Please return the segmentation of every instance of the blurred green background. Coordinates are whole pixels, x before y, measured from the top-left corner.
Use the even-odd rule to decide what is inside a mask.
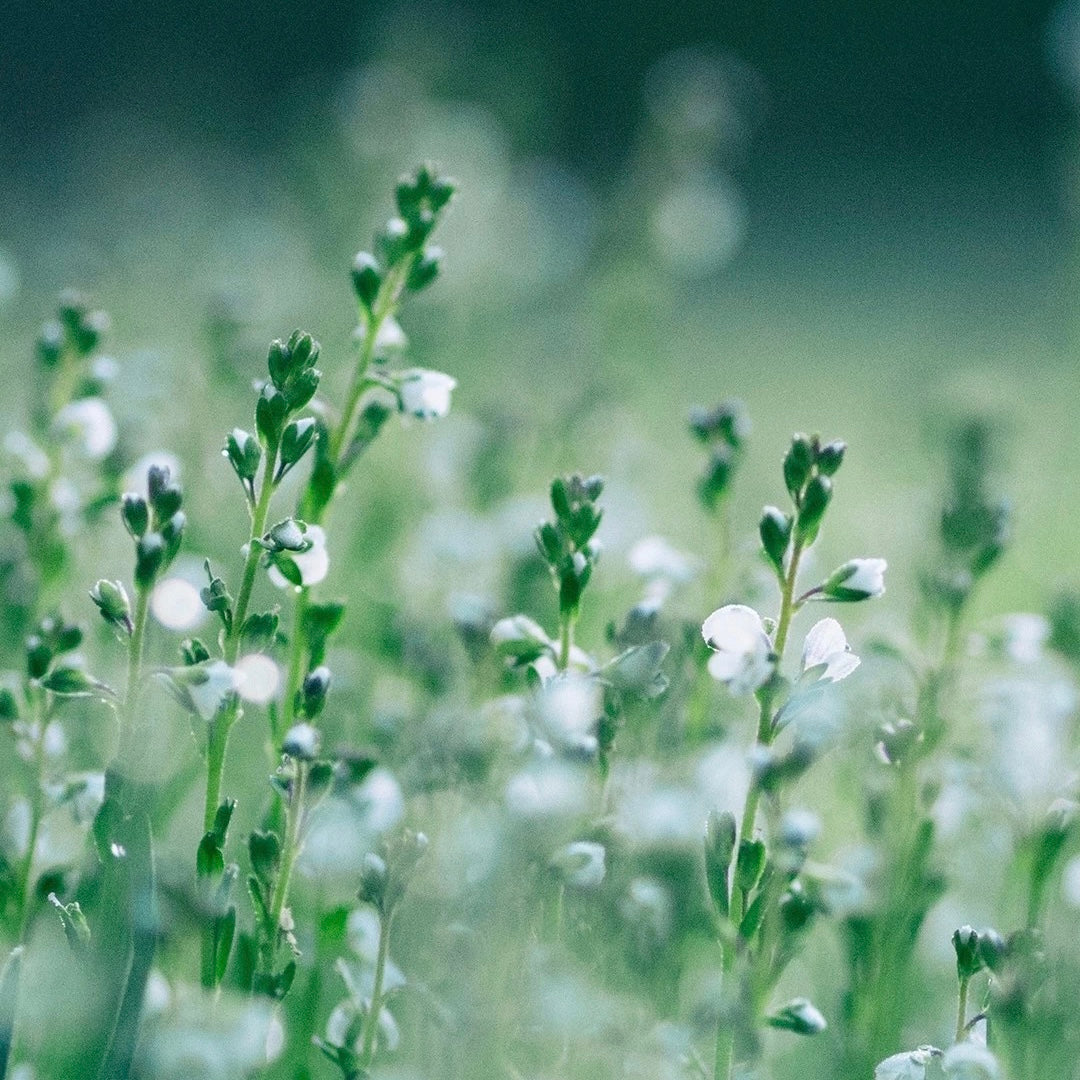
[[[35,331],[62,285],[79,284],[109,311],[132,450],[169,446],[228,483],[215,457],[220,433],[243,419],[239,391],[258,370],[267,339],[304,325],[327,345],[327,377],[344,383],[352,320],[346,266],[388,211],[387,188],[397,172],[429,156],[461,180],[461,195],[442,240],[449,253],[444,280],[405,315],[416,361],[452,371],[462,382],[455,407],[508,449],[505,488],[540,494],[553,470],[577,467],[626,481],[625,540],[659,528],[704,553],[713,549],[691,495],[698,453],[682,433],[687,406],[735,394],[745,398],[757,427],[736,516],[752,523],[791,429],[844,436],[853,446],[833,532],[854,537],[842,546],[887,555],[901,577],[917,556],[941,482],[941,426],[954,412],[985,411],[1003,426],[1002,487],[1016,499],[1016,544],[984,605],[1033,608],[1076,573],[1061,541],[1080,525],[1075,327],[1073,210],[1080,61],[1080,6],[1042,2],[705,2],[377,3],[75,3],[46,0],[5,12],[0,93],[0,324],[9,379],[28,361]],[[447,449],[428,431],[381,450],[370,467],[378,473]],[[6,395],[4,419],[17,415],[17,401]]]

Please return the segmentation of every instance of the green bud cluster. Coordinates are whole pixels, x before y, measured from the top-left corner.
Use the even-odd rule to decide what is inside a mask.
[[[715,511],[729,491],[736,471],[744,453],[746,439],[750,431],[750,421],[744,403],[737,399],[730,399],[711,408],[695,407],[690,412],[689,425],[693,435],[708,448],[709,457],[704,473],[698,480],[697,491],[702,505],[709,511]]]
[[[383,842],[378,853],[371,852],[365,857],[361,872],[361,884],[358,895],[361,901],[372,904],[384,918],[389,917],[399,904],[415,874],[416,868],[428,846],[428,839],[424,833],[406,829],[390,840]]]
[[[1010,507],[1006,499],[991,495],[988,490],[992,455],[993,428],[985,421],[977,418],[960,425],[953,433],[950,442],[949,490],[939,520],[939,531],[944,557],[942,564],[923,578],[924,592],[955,613],[964,605],[978,581],[996,564],[1008,543]]]
[[[68,290],[60,295],[57,320],[44,325],[39,335],[36,351],[39,362],[46,368],[53,368],[59,365],[66,356],[87,357],[97,349],[103,336],[109,327],[109,317],[104,311],[93,309],[85,296],[73,290]]]
[[[362,251],[355,256],[352,269],[352,284],[365,318],[373,317],[386,283],[393,277],[395,294],[402,286],[410,292],[420,292],[437,278],[443,253],[440,247],[427,243],[456,189],[455,183],[430,165],[423,165],[413,173],[400,178],[395,189],[397,216],[390,219],[376,237],[374,254]]]
[[[25,639],[24,647],[27,676],[33,680],[45,680],[49,674],[57,669],[53,667],[55,661],[79,648],[83,639],[83,631],[78,625],[67,623],[58,615],[47,615],[39,621],[35,628]]]
[[[165,466],[152,465],[148,472],[148,497],[126,492],[121,499],[121,518],[135,545],[135,585],[141,589],[150,588],[155,581],[171,564],[179,550],[187,518],[181,508],[183,500],[181,488],[171,479],[170,470]],[[108,618],[103,608],[102,615]]]
[[[781,578],[784,574],[786,557],[793,540],[802,548],[810,546],[816,539],[832,495],[832,478],[843,462],[846,446],[841,440],[822,444],[818,436],[796,434],[783,460],[784,482],[793,503],[793,510],[789,514],[774,506],[765,506],[759,524],[759,534],[765,558]]]
[[[560,613],[564,617],[576,617],[583,591],[589,580],[600,553],[600,548],[594,537],[602,518],[602,512],[596,504],[603,490],[604,480],[598,476],[583,478],[576,474],[553,480],[550,493],[556,521],[541,523],[534,534],[538,550],[548,565],[559,594]]]

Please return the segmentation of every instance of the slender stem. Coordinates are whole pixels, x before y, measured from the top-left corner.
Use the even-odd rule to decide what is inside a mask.
[[[377,297],[370,316],[366,321],[356,364],[348,390],[338,426],[331,434],[329,447],[330,457],[336,472],[347,446],[347,437],[352,427],[359,401],[368,385],[368,372],[373,359],[379,331],[387,318],[391,316],[397,306],[405,280],[412,262],[410,258],[398,271],[385,279]]]
[[[119,743],[117,756],[122,762],[129,755],[132,749],[137,701],[141,683],[150,592],[149,587],[136,587],[134,615],[129,644],[126,688],[121,710]]]
[[[252,513],[252,522],[247,554],[241,584],[234,611],[231,630],[225,645],[225,661],[230,664],[235,662],[239,649],[241,633],[252,593],[262,549],[254,542],[262,537],[265,531],[271,498],[275,489],[273,476],[277,460],[277,447],[269,452],[262,479],[259,496]]]
[[[569,614],[564,614],[560,621],[560,642],[559,655],[557,659],[557,669],[561,671],[567,670],[570,656],[573,646],[573,617]]]
[[[297,762],[297,771],[294,788],[286,810],[287,819],[285,841],[270,903],[271,936],[264,952],[264,962],[267,974],[271,973],[276,950],[281,917],[284,910],[293,869],[301,847],[301,832],[307,773],[307,762]]]
[[[309,593],[308,588],[301,588],[295,598],[293,625],[289,646],[289,659],[282,702],[282,709],[278,729],[271,732],[275,748],[280,744],[281,737],[292,725],[295,715],[296,696],[300,688],[305,647],[303,628]]]
[[[960,976],[959,985],[955,1042],[958,1043],[964,1040],[966,1036],[968,991],[970,976]]]
[[[787,569],[781,584],[781,603],[773,645],[777,666],[781,664],[793,616],[800,606],[794,595],[799,565],[803,550],[802,543],[795,541]],[[733,1031],[723,1015],[718,1023],[715,1080],[728,1080],[733,1076],[734,1064]],[[758,693],[759,713],[756,737],[756,745],[768,747],[773,741],[773,696],[770,688],[766,685]],[[739,829],[739,844],[752,838],[761,796],[761,788],[752,781],[747,791]],[[732,923],[737,928],[743,915],[744,898],[733,884],[728,904]],[[760,995],[767,980],[768,968],[756,974],[754,990],[755,997]],[[755,968],[768,961],[759,956],[755,963]],[[735,960],[725,955],[725,968]],[[763,918],[770,919],[770,913],[767,909]],[[755,1009],[761,1004],[755,1000]]]
[[[390,931],[393,910],[380,916],[380,935],[372,995],[364,1033],[360,1062],[362,1068],[366,1069],[371,1063],[374,1053],[375,1039],[382,1007],[382,993],[388,956]]]
[[[237,660],[243,627],[254,586],[261,550],[255,541],[264,535],[271,500],[274,490],[273,476],[277,459],[277,447],[268,453],[261,481],[259,496],[252,512],[252,520],[247,552],[240,589],[234,610],[231,628],[224,645],[224,660],[231,666]],[[239,705],[235,695],[230,695],[228,702],[211,720],[208,733],[207,778],[204,812],[204,830],[209,831],[212,827],[220,798],[229,732],[237,717]]]

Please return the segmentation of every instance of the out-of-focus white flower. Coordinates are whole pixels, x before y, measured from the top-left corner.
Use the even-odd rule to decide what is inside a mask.
[[[942,1066],[949,1080],[997,1080],[1000,1075],[1000,1067],[994,1054],[984,1045],[969,1040],[955,1044],[945,1051],[942,1061]]]
[[[457,385],[457,380],[442,372],[424,369],[410,369],[399,374],[398,390],[402,412],[423,420],[445,417],[450,412],[452,392]]]
[[[881,596],[885,592],[884,576],[887,565],[886,559],[876,558],[860,558],[849,561],[834,571],[823,585],[820,595],[823,599],[840,602],[854,602]]]
[[[203,604],[198,589],[188,581],[179,577],[170,577],[161,581],[155,586],[150,599],[150,609],[156,620],[166,628],[183,632],[193,629],[203,621],[207,614],[207,610]]]
[[[1003,644],[1006,655],[1016,663],[1035,663],[1042,657],[1044,645],[1050,634],[1050,625],[1042,615],[1026,613],[1016,613],[1006,617],[1003,630]]]
[[[860,658],[851,652],[843,630],[839,623],[834,618],[826,618],[815,624],[808,633],[804,645],[802,663],[803,671],[808,672],[821,668],[818,679],[836,682],[850,675],[860,665]]]
[[[661,578],[677,584],[691,581],[697,569],[697,562],[690,556],[678,550],[661,536],[649,536],[638,541],[630,550],[627,557],[629,566],[637,574],[648,579]]]
[[[45,452],[25,433],[17,430],[12,430],[5,435],[3,446],[6,451],[20,460],[23,466],[32,477],[38,479],[44,478],[48,474],[49,468],[49,459]]]
[[[200,681],[191,680],[187,686],[187,691],[192,703],[199,714],[206,721],[211,720],[226,697],[237,689],[238,680],[235,671],[221,659],[204,665],[201,669],[203,677]]]
[[[288,553],[288,557],[294,562],[300,572],[301,582],[304,587],[317,584],[324,580],[328,572],[329,560],[326,544],[326,534],[322,527],[315,525],[309,525],[304,535],[312,544],[306,551]],[[280,588],[287,588],[292,585],[275,566],[271,565],[268,572],[271,583]]]
[[[243,699],[254,704],[264,705],[273,699],[281,683],[281,669],[274,660],[260,653],[254,653],[241,657],[237,662],[235,668],[238,695]]]
[[[722,607],[708,616],[702,626],[703,637],[714,653],[709,659],[708,670],[713,677],[727,684],[732,694],[739,695],[756,691],[771,677],[774,665],[772,644],[756,611],[749,607],[735,604]]]
[[[58,431],[78,441],[82,452],[92,460],[98,460],[106,456],[116,446],[117,430],[115,421],[106,403],[99,397],[87,397],[65,404],[55,416],[55,425]]]
[[[606,854],[604,846],[598,843],[586,841],[575,841],[557,851],[551,861],[551,865],[561,873],[566,883],[572,886],[585,889],[597,888],[602,882],[606,871]]]
[[[378,355],[383,355],[392,351],[400,351],[407,346],[407,338],[402,328],[397,320],[390,315],[383,320],[376,335],[375,350]]]

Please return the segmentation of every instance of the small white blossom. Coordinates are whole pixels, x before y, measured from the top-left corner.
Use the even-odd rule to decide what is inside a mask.
[[[598,887],[604,880],[606,869],[606,854],[604,846],[598,843],[585,841],[575,841],[560,849],[552,859],[552,865],[560,871],[567,884],[578,888],[589,889]]]
[[[451,405],[451,393],[457,385],[457,380],[442,372],[423,369],[411,369],[400,373],[398,386],[401,412],[425,420],[444,417],[449,413]]]
[[[55,424],[59,431],[77,440],[83,453],[91,460],[99,460],[107,455],[115,447],[117,439],[117,428],[111,412],[101,397],[87,397],[69,403],[61,408],[56,415]]]
[[[234,670],[222,660],[217,660],[203,666],[201,670],[204,677],[201,681],[191,681],[187,687],[189,698],[200,716],[207,721],[211,720],[227,696],[236,690],[238,681]]]
[[[824,599],[851,602],[880,597],[885,591],[884,576],[887,565],[886,559],[876,558],[862,558],[849,561],[833,572],[822,587],[821,595]]]
[[[289,556],[297,567],[300,573],[302,586],[306,587],[320,583],[327,576],[329,565],[325,531],[319,525],[309,525],[304,535],[311,543],[311,547],[301,552],[290,552]],[[272,566],[269,569],[269,578],[274,585],[280,588],[288,588],[291,584],[276,567]]]
[[[834,618],[826,618],[815,624],[808,633],[804,645],[802,663],[804,673],[825,666],[818,676],[819,679],[836,682],[850,675],[860,665],[860,658],[851,652],[843,630],[839,623]]]
[[[25,469],[34,479],[42,479],[47,475],[50,467],[48,456],[29,436],[20,431],[12,430],[5,436],[3,444],[5,451],[18,458]]]
[[[381,356],[388,352],[403,350],[407,345],[407,338],[402,328],[397,320],[390,315],[383,320],[376,335],[375,346],[376,353]]]
[[[681,584],[690,581],[696,573],[698,563],[692,557],[677,549],[661,536],[649,536],[638,541],[629,551],[627,558],[630,568],[637,574],[648,579],[660,578],[674,583]]]
[[[774,668],[772,644],[756,611],[744,605],[727,605],[711,613],[702,625],[702,633],[706,642],[714,651],[708,665],[709,673],[719,681],[727,683],[732,694],[739,695],[754,692],[767,682]]]

